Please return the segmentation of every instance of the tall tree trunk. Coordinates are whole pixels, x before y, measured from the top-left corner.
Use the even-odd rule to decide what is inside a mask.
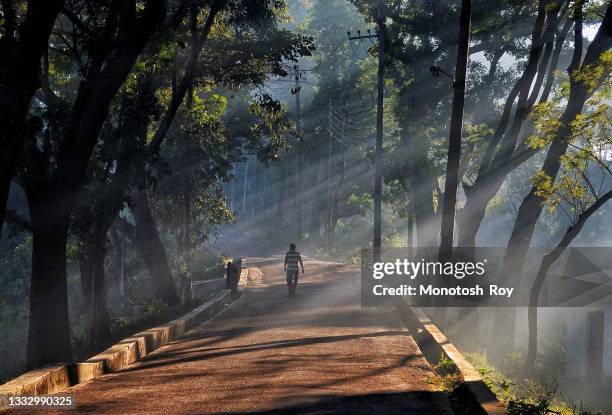
[[[257,158],[255,158],[253,170],[253,177],[251,186],[252,186],[249,192],[251,194],[250,198],[251,200],[250,205],[251,203],[251,218],[255,218],[257,211],[257,207],[259,188],[259,164]]]
[[[462,0],[460,23],[460,28],[457,51],[457,57],[454,82],[453,86],[454,90],[451,121],[446,173],[444,197],[442,205],[441,240],[439,251],[439,256],[443,259],[452,257],[456,203],[456,196],[459,178],[459,170],[461,147],[461,142],[467,66],[469,53],[469,48],[471,13],[471,0]]]
[[[406,90],[400,96],[401,104],[395,107],[396,116],[401,122],[400,152],[398,160],[402,170],[406,172],[401,178],[403,185],[410,197],[407,201],[407,208],[415,229],[414,247],[420,248],[419,254],[424,255],[433,248],[437,246],[437,236],[440,228],[437,224],[433,200],[434,180],[428,155],[428,142],[418,131],[414,123],[415,119],[423,119],[429,115],[429,109],[422,102],[414,103],[418,98],[413,90]],[[441,100],[447,92],[443,94],[439,90],[433,99]]]
[[[247,154],[247,157],[245,163],[243,173],[242,206],[242,211],[241,213],[246,216],[247,189],[248,183],[248,163],[249,159]]]
[[[72,357],[70,341],[70,332],[67,289],[66,256],[70,210],[66,208],[65,204],[55,199],[53,190],[36,188],[36,192],[28,192],[33,241],[32,256],[27,357],[27,368],[31,369],[47,364],[71,361]]]
[[[146,189],[139,190],[135,189],[132,193],[134,205],[133,211],[136,221],[134,229],[134,242],[143,260],[151,278],[152,290],[155,297],[160,299],[169,305],[173,306],[179,303],[179,299],[172,278],[172,274],[168,262],[166,252],[158,232],[152,215],[149,206],[147,191]]]
[[[109,231],[113,253],[111,255],[111,263],[116,263],[118,268],[111,267],[108,275],[111,275],[111,279],[116,279],[119,287],[119,293],[124,306],[133,301],[132,300],[132,291],[125,270],[125,243],[124,239],[126,236],[122,231],[121,235],[114,225]],[[119,221],[115,222],[117,227],[122,227]]]
[[[323,210],[321,204],[321,199],[317,197],[313,197],[310,199],[308,216],[309,226],[309,239],[312,241],[318,241],[320,236],[321,222],[321,213]],[[324,162],[322,159],[319,161],[311,160],[311,165],[316,165],[317,167],[316,181],[313,186],[308,192],[312,192],[313,188],[318,190],[315,194],[320,194],[325,195],[324,182],[323,180],[324,176]],[[317,189],[323,189],[320,191]]]
[[[335,241],[336,229],[338,221],[339,196],[337,191],[332,194],[332,206],[330,210],[329,224],[328,235],[329,240],[328,242],[330,255],[331,254],[335,253]]]
[[[191,206],[191,186],[188,180],[185,187],[184,192],[184,251],[183,255],[188,272],[188,276],[184,282],[181,295],[183,303],[188,303],[192,300],[191,279]]]
[[[458,246],[463,247],[476,247],[476,237],[481,224],[485,217],[488,204],[498,191],[506,176],[487,177],[488,183],[484,183],[484,178],[479,184],[479,188],[466,191],[466,201],[464,207],[458,211],[457,218],[457,230]]]
[[[115,290],[118,291],[121,299],[122,305],[124,305],[131,301],[131,292],[125,274],[124,236],[119,233],[115,226],[114,226],[109,229],[109,235],[111,244],[110,265],[107,274],[109,281],[112,281],[111,292]]]
[[[276,217],[282,219],[284,218],[284,204],[285,194],[284,190],[285,172],[285,161],[283,156],[283,160],[280,161],[280,165],[281,166],[277,167],[278,177],[276,183],[278,193],[276,198],[275,213]]]
[[[260,209],[262,212],[266,220],[269,218],[270,214],[267,203],[268,183],[269,167],[267,164],[263,166],[264,168],[264,175],[263,192],[261,200],[261,204]]]
[[[105,240],[106,238],[104,234],[97,234],[90,237],[81,238],[81,244],[78,257],[86,319],[87,346],[92,350],[105,346],[110,338],[110,318],[107,306],[107,290],[104,265],[105,253]]]
[[[439,228],[435,226],[436,222],[433,200],[434,179],[431,174],[429,161],[427,157],[427,148],[425,143],[419,138],[414,139],[412,144],[414,161],[412,164],[412,173],[416,185],[413,190],[414,200],[418,201],[414,206],[414,213],[416,226],[417,242],[417,247],[425,249],[437,246],[437,236]]]
[[[374,257],[374,261],[380,260],[381,256],[382,240],[382,203],[383,181],[383,132],[384,126],[383,122],[384,114],[384,87],[385,67],[384,58],[387,39],[385,21],[383,0],[377,0],[376,5],[376,24],[378,32],[378,58],[377,81],[377,94],[376,103],[377,107],[376,116],[376,136],[373,156],[374,158],[374,187],[372,196],[373,198],[373,236],[372,245]],[[346,121],[346,114],[343,120]]]
[[[12,180],[15,162],[16,157],[7,157],[8,153],[12,152],[4,147],[1,155],[0,156],[0,216],[0,236],[1,236],[6,213],[6,209]]]

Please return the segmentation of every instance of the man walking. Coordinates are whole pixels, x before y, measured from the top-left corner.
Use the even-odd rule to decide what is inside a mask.
[[[296,250],[296,244],[290,244],[289,252],[286,253],[284,264],[284,268],[287,273],[287,277],[288,296],[290,297],[295,295],[295,291],[297,286],[299,273],[299,266],[301,266],[302,274],[304,273],[304,267],[301,256]]]

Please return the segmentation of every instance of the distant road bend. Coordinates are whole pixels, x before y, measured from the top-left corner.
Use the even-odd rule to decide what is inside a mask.
[[[282,268],[282,260],[278,258],[249,259],[249,265],[260,268],[264,276],[250,285],[247,295],[218,315],[169,345],[149,355],[147,359],[124,370],[72,388],[69,393],[75,394],[78,414],[217,414],[240,413],[289,414],[399,414],[424,415],[449,414],[448,401],[426,381],[431,369],[412,339],[403,329],[393,309],[360,308],[359,271],[347,266],[323,261],[305,260],[306,274],[301,275],[296,297],[288,298]]]

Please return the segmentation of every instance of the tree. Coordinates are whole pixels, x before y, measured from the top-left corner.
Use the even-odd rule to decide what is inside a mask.
[[[453,85],[454,91],[451,123],[444,196],[442,208],[441,241],[438,254],[445,259],[452,250],[457,186],[459,178],[459,172],[461,148],[461,141],[465,92],[467,64],[469,49],[471,10],[471,0],[462,1],[458,43],[457,60]]]
[[[5,217],[7,200],[16,162],[22,151],[21,134],[31,101],[40,84],[38,77],[41,60],[46,51],[48,40],[57,17],[64,4],[64,0],[51,0],[42,2],[5,0],[0,3],[2,15],[2,24],[0,28],[0,54],[3,58],[0,64],[0,145],[3,149],[0,153],[0,235]],[[26,6],[24,16],[22,11]]]
[[[464,207],[458,214],[458,245],[463,246],[476,246],[476,235],[485,215],[488,204],[498,192],[509,173],[537,152],[527,146],[525,139],[529,134],[528,115],[535,104],[547,102],[555,82],[555,74],[568,32],[572,28],[573,21],[568,15],[570,1],[549,1],[543,0],[538,2],[537,14],[533,27],[527,61],[520,77],[511,89],[505,101],[493,136],[489,142],[479,164],[476,177],[471,183],[466,180],[463,184],[466,200]]]
[[[540,173],[555,178],[561,166],[562,157],[568,149],[568,137],[571,133],[571,125],[581,113],[588,98],[601,84],[607,77],[611,69],[607,59],[609,49],[612,45],[612,6],[608,7],[597,34],[587,49],[586,54],[582,59],[582,2],[578,2],[574,11],[576,21],[574,29],[575,49],[568,71],[570,85],[567,103],[563,112],[555,124],[556,128]],[[529,246],[536,223],[542,211],[542,200],[536,188],[532,188],[521,204],[508,245],[508,248],[504,262],[512,265],[514,271],[522,269],[525,253]]]
[[[607,103],[610,96],[610,80],[604,80],[605,85],[586,102],[588,110],[569,125],[569,132],[563,139],[568,147],[567,154],[560,156],[560,174],[558,180],[542,171],[538,172],[532,179],[534,191],[550,211],[561,210],[567,215],[570,223],[556,247],[543,257],[530,293],[528,316],[529,339],[525,368],[527,375],[534,370],[538,346],[538,299],[547,274],[550,268],[580,233],[587,221],[612,198],[612,190],[609,184],[612,171],[601,150],[612,146],[612,124],[609,117],[610,107]],[[542,111],[539,115],[543,118],[537,122],[539,135],[534,135],[531,141],[531,146],[540,147],[548,143],[550,136],[551,112]],[[583,72],[581,78],[593,80],[593,74]],[[588,70],[599,72],[603,67]],[[553,128],[558,128],[558,123],[552,122]]]
[[[608,60],[609,50],[612,45],[612,5],[608,7],[599,29],[594,39],[589,46],[583,59],[582,13],[583,3],[579,1],[574,9],[575,22],[574,27],[574,39],[575,45],[572,60],[568,69],[569,83],[569,90],[566,105],[558,119],[552,125],[554,130],[549,133],[550,145],[540,172],[535,176],[544,175],[551,177],[556,177],[561,166],[561,161],[568,148],[568,138],[571,134],[571,125],[581,113],[589,96],[600,87],[602,81],[606,79],[611,69]],[[508,272],[521,273],[535,227],[543,209],[543,198],[539,195],[537,187],[533,186],[523,200],[519,208],[505,254],[502,269],[502,275]],[[500,314],[497,318],[497,326],[501,333],[508,334],[513,333],[514,322],[507,319]]]
[[[452,2],[427,2],[423,3],[401,2],[392,2],[387,5],[387,26],[389,42],[387,63],[389,76],[393,81],[398,96],[394,107],[395,117],[398,123],[400,139],[394,147],[395,153],[385,174],[386,182],[392,185],[396,181],[404,191],[395,194],[403,200],[404,210],[410,212],[402,215],[410,220],[414,216],[416,224],[417,245],[423,248],[437,246],[440,216],[437,168],[427,136],[431,136],[431,130],[438,130],[441,136],[448,129],[449,107],[447,100],[452,90],[449,86],[449,81],[446,77],[432,78],[428,68],[434,63],[443,68],[448,68],[453,62],[458,29],[458,10]],[[515,76],[512,70],[504,70],[497,64],[505,53],[520,57],[524,54],[523,40],[530,34],[525,30],[526,22],[532,20],[533,4],[524,2],[489,1],[474,3],[471,34],[475,44],[470,50],[471,54],[482,52],[492,61],[487,73],[479,62],[470,62],[468,84],[469,92],[466,98],[466,121],[478,125],[489,122],[496,116],[497,110],[495,103],[501,98],[505,87]],[[372,16],[372,11],[367,2],[356,2],[365,16]],[[410,207],[406,207],[409,193],[412,202]]]
[[[36,135],[41,126],[32,127],[25,138],[27,150],[22,175],[28,201],[33,238],[28,347],[28,367],[36,367],[45,363],[70,360],[71,354],[66,285],[66,247],[71,214],[89,164],[89,159],[107,115],[109,105],[131,70],[133,64],[165,15],[165,3],[160,0],[146,1],[144,8],[137,8],[136,2],[109,2],[103,5],[77,4],[80,9],[74,12],[87,15],[87,28],[82,40],[87,59],[74,101],[70,104],[61,102],[55,107],[56,95],[47,95],[44,100],[49,112],[58,111],[52,118],[53,126],[44,132],[46,143],[41,151],[36,143]]]
[[[241,20],[214,35],[207,46],[198,31],[210,32],[210,25],[200,29],[193,24],[198,12],[192,9],[190,24],[183,25],[178,15],[166,20],[174,25],[162,28],[169,33],[147,49],[115,101],[112,114],[106,124],[108,134],[96,153],[95,163],[90,166],[97,176],[81,193],[82,203],[73,218],[81,236],[81,250],[99,262],[104,260],[106,234],[122,209],[127,203],[134,219],[134,225],[120,218],[121,229],[134,243],[149,272],[153,296],[172,306],[179,302],[172,276],[170,262],[154,217],[154,207],[168,204],[169,211],[162,215],[167,224],[178,226],[181,274],[189,273],[184,266],[189,260],[189,252],[194,243],[203,241],[207,235],[198,219],[199,215],[204,217],[207,225],[213,226],[232,217],[218,188],[219,182],[226,179],[228,170],[239,155],[235,148],[243,145],[239,138],[226,136],[221,118],[228,98],[213,91],[227,87],[230,93],[242,87],[260,84],[269,70],[283,75],[278,64],[282,58],[307,53],[309,40],[275,28],[274,22],[252,21],[253,26],[261,24],[261,29],[249,39],[243,35],[239,45],[234,31],[244,30]],[[253,145],[259,145],[263,134],[272,131],[257,125],[257,116],[245,130]],[[190,77],[186,107],[177,97],[177,73],[184,73],[183,78]],[[211,21],[210,13],[216,13],[224,23],[235,18],[236,10],[210,10],[207,22]],[[195,35],[199,42],[192,42],[190,53],[186,54],[175,46]],[[183,299],[190,302],[189,285],[185,278],[180,278]],[[103,296],[99,290],[93,293],[94,305],[104,303],[103,297],[96,301],[95,295]],[[155,128],[157,140],[148,141],[149,132]],[[273,151],[278,141],[270,140],[268,152]],[[224,53],[224,60],[217,57],[229,47],[234,53]],[[177,104],[179,108],[171,118],[169,114]],[[160,133],[170,119],[168,131]],[[166,69],[168,63],[174,68],[170,73]],[[102,283],[105,277],[101,271],[99,277]],[[193,53],[193,48],[199,48],[201,53]],[[86,283],[88,273],[81,275]],[[180,225],[176,224],[176,218],[181,218]],[[154,122],[162,117],[159,126]],[[185,213],[177,216],[177,209]],[[212,93],[208,99],[200,98]]]

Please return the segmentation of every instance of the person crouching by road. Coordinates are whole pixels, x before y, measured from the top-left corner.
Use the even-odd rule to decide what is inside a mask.
[[[288,296],[290,297],[295,295],[295,291],[298,283],[299,269],[300,265],[302,270],[302,275],[304,272],[304,267],[301,256],[296,250],[296,244],[290,244],[289,250],[286,254],[284,264],[284,268],[287,274],[286,280],[287,278]]]
[[[226,272],[226,288],[231,289],[231,297],[233,300],[239,298],[241,294],[238,290],[238,285],[240,280],[240,276],[242,267],[242,258],[238,258],[228,262]]]
[[[233,268],[233,264],[232,261],[228,261],[226,265],[226,281],[225,288],[227,289],[231,289],[232,281]]]

